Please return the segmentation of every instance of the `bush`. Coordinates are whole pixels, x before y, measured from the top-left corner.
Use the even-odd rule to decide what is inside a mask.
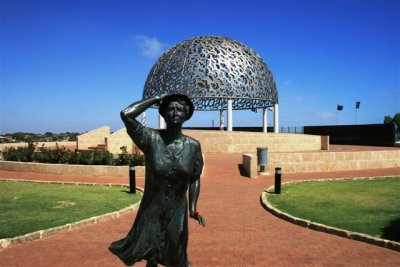
[[[14,148],[12,147],[8,148],[7,147],[3,153],[3,156],[4,160],[9,161],[31,162],[32,162],[34,158],[34,153],[36,146],[36,144],[32,142],[29,142],[27,147],[20,147]]]
[[[27,162],[52,163],[69,164],[92,165],[115,165],[120,166],[132,164],[136,166],[144,165],[144,156],[135,151],[134,154],[129,154],[125,146],[120,148],[122,152],[115,159],[112,154],[106,151],[83,151],[85,152],[70,151],[63,147],[60,148],[57,144],[55,149],[46,148],[44,145],[35,152],[36,145],[33,143],[29,143],[27,147],[7,148],[3,153],[3,157],[5,161],[18,161]]]
[[[132,154],[131,157],[130,164],[133,164],[135,166],[143,166],[144,164],[144,156],[140,154]]]
[[[114,161],[114,165],[120,166],[132,164],[136,166],[140,166],[144,165],[144,156],[138,153],[140,152],[136,151],[135,150],[134,154],[129,154],[127,151],[127,150],[126,146],[119,147],[121,148],[122,153],[118,155],[118,156]]]
[[[113,165],[114,159],[112,154],[106,151],[95,151],[97,152],[92,152],[92,158],[91,165]]]
[[[58,144],[56,144],[56,148],[55,149],[51,149],[47,148],[43,145],[39,148],[38,152],[34,152],[34,159],[36,162],[45,163],[64,163],[65,159],[65,154],[70,152],[64,147],[59,148]]]

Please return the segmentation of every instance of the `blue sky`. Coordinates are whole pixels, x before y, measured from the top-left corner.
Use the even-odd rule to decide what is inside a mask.
[[[400,110],[400,0],[275,0],[185,1],[59,0],[55,1],[33,0],[0,0],[1,31],[0,108],[0,133],[21,131],[42,133],[47,131],[58,132],[84,132],[107,124],[115,131],[123,126],[118,112],[131,103],[141,98],[144,83],[148,73],[160,54],[173,45],[195,36],[212,35],[229,37],[250,47],[260,55],[270,68],[276,80],[279,94],[281,126],[336,125],[336,104],[345,106],[339,114],[339,124],[353,124],[355,120],[355,101],[362,101],[357,116],[358,124],[382,123],[385,115],[393,115]],[[233,111],[233,126],[261,126],[261,112]],[[220,112],[197,112],[186,126],[211,126],[213,120],[218,124]],[[153,110],[148,113],[148,125],[157,126],[157,111]]]

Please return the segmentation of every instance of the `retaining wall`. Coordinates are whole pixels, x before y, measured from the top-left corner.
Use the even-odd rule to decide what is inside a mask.
[[[324,138],[320,136],[300,134],[282,133],[268,133],[246,132],[207,131],[203,130],[184,130],[183,133],[196,139],[200,142],[204,153],[254,153],[257,149],[257,147],[268,147],[268,152],[280,152],[313,151],[329,148],[329,138]]]
[[[273,173],[275,167],[281,167],[283,172],[287,173],[300,172],[315,172],[340,171],[386,168],[400,167],[400,149],[398,150],[366,151],[344,152],[309,152],[287,153],[268,153],[268,170]]]
[[[196,139],[200,142],[204,153],[251,153],[259,147],[268,147],[270,152],[307,151],[312,151],[329,149],[329,138],[322,136],[287,133],[269,133],[249,132],[235,131],[231,132],[223,131],[201,130],[192,130],[184,129],[183,133]],[[117,154],[121,153],[120,147],[126,146],[129,153],[137,152],[137,147],[133,143],[127,133],[125,127],[119,130],[110,135],[108,126],[104,126],[85,134],[78,136],[78,149],[86,149],[89,147],[94,147],[100,144],[106,144],[108,151],[113,154]],[[103,141],[107,138],[107,142]]]
[[[33,163],[20,162],[8,161],[0,161],[0,169],[3,170],[25,172],[43,173],[47,174],[70,175],[99,176],[108,177],[129,177],[129,166],[116,166],[94,165],[79,165],[57,164]],[[144,177],[145,167],[143,166],[136,166],[135,169],[137,177]]]

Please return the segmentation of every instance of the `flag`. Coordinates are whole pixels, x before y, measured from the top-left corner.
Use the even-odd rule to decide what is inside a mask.
[[[360,107],[360,101],[356,101],[356,109],[359,109]]]
[[[337,105],[337,110],[339,111],[343,110],[343,105]]]

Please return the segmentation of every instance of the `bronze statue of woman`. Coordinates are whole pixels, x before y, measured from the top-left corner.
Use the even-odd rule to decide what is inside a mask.
[[[196,209],[197,202],[200,190],[200,177],[203,166],[203,162],[200,143],[196,140],[182,134],[182,124],[192,116],[194,108],[189,97],[179,94],[173,94],[135,102],[121,112],[121,117],[126,126],[127,132],[134,142],[144,153],[146,170],[145,177],[145,191],[136,218],[132,227],[125,238],[112,243],[109,250],[120,258],[125,264],[130,266],[143,259],[147,260],[147,267],[160,265],[182,267],[191,266],[187,256],[188,230],[188,209],[186,193],[189,188],[189,216],[198,221],[200,225],[205,226],[205,220]],[[167,126],[166,130],[154,130],[142,126],[135,118],[154,104],[159,104],[159,112],[165,119]]]

